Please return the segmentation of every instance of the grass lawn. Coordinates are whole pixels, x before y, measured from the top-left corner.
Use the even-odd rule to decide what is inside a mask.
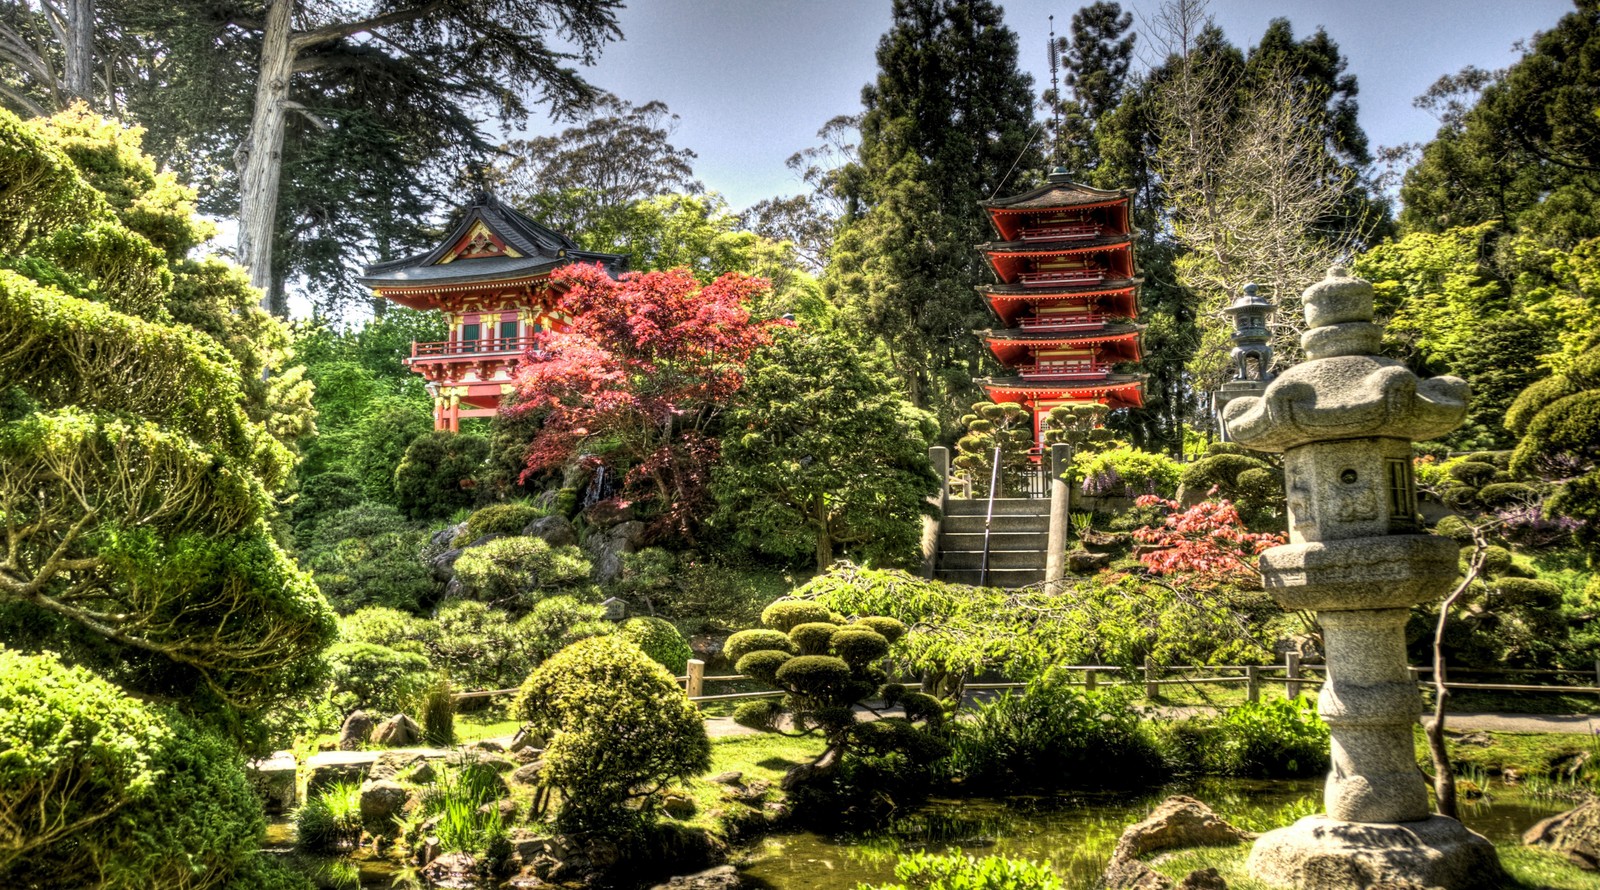
[[[697,811],[690,824],[715,829],[712,813],[719,810],[725,811],[736,805],[724,800],[726,786],[710,782],[707,778],[731,771],[740,771],[744,783],[760,780],[769,782],[773,788],[765,795],[768,800],[778,800],[777,786],[789,768],[813,760],[823,749],[822,739],[815,737],[796,738],[777,734],[762,734],[711,739],[712,766],[704,777],[684,783],[684,790],[695,800]]]

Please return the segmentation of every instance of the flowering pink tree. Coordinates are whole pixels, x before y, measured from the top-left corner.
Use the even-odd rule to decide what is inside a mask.
[[[704,506],[710,467],[719,452],[712,424],[718,411],[743,384],[745,364],[754,349],[769,342],[767,323],[752,320],[746,306],[769,285],[766,280],[730,272],[702,287],[687,270],[625,274],[613,280],[597,265],[572,265],[556,272],[551,283],[562,293],[558,305],[574,319],[569,331],[542,333],[537,346],[515,372],[513,397],[506,410],[511,416],[540,415],[543,423],[527,449],[524,477],[562,467],[581,456],[624,472],[624,496],[649,502],[664,525],[683,534],[691,533],[691,519]]]
[[[1287,541],[1282,534],[1252,533],[1247,530],[1235,506],[1228,499],[1204,500],[1185,510],[1177,501],[1146,494],[1136,500],[1139,507],[1160,506],[1169,512],[1162,526],[1135,530],[1134,539],[1147,546],[1139,556],[1140,561],[1156,575],[1180,575],[1187,581],[1212,586],[1227,584],[1249,587],[1259,586],[1259,574],[1248,558]]]

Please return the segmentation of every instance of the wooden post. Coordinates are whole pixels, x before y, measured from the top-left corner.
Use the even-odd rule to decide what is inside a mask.
[[[1247,665],[1245,669],[1247,697],[1248,701],[1252,703],[1260,702],[1260,668],[1255,665]]]
[[[1294,652],[1287,652],[1285,666],[1287,681],[1285,685],[1285,694],[1288,699],[1295,699],[1301,692],[1301,685],[1299,681],[1301,674],[1300,654]]]
[[[1600,658],[1597,658],[1595,662],[1596,684],[1598,686],[1600,686]]]
[[[703,686],[705,670],[705,661],[698,659],[690,659],[687,663],[686,695],[691,699],[703,696]]]
[[[1153,699],[1157,696],[1156,673],[1156,666],[1153,658],[1147,656],[1144,663],[1145,685],[1145,694],[1147,698]]]
[[[1087,690],[1095,690],[1097,687],[1097,671],[1090,669],[1085,672],[1085,685]]]
[[[1071,486],[1064,477],[1071,466],[1071,446],[1064,443],[1056,443],[1051,446],[1048,458],[1051,476],[1049,517],[1045,566],[1045,589],[1047,593],[1057,593],[1061,591],[1066,569],[1066,552],[1068,533],[1070,529],[1070,502]]]

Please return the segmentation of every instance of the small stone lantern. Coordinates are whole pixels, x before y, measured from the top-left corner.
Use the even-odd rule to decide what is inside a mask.
[[[1271,368],[1273,353],[1267,320],[1273,310],[1272,304],[1258,295],[1258,285],[1249,284],[1244,287],[1241,296],[1222,310],[1232,318],[1233,329],[1232,340],[1235,344],[1229,355],[1235,367],[1235,377],[1221,386],[1212,399],[1222,441],[1230,441],[1227,427],[1221,421],[1227,405],[1234,400],[1246,396],[1259,396],[1272,379]]]
[[[1227,404],[1223,420],[1234,441],[1255,450],[1284,454],[1290,541],[1261,555],[1260,568],[1267,589],[1285,609],[1316,611],[1322,628],[1328,673],[1318,708],[1332,735],[1331,766],[1325,790],[1326,812],[1260,837],[1248,861],[1252,874],[1265,883],[1307,890],[1405,881],[1450,890],[1489,886],[1501,872],[1492,845],[1454,820],[1431,814],[1427,786],[1415,763],[1412,731],[1421,710],[1420,695],[1407,667],[1404,630],[1411,606],[1441,596],[1457,579],[1458,548],[1454,540],[1425,534],[1418,523],[1411,442],[1440,436],[1458,426],[1466,411],[1467,383],[1451,376],[1420,380],[1400,362],[1378,355],[1383,328],[1375,323],[1372,286],[1337,267],[1304,293],[1306,359],[1269,383],[1260,397],[1240,397]]]

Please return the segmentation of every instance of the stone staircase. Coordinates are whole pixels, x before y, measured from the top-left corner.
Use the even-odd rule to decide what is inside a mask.
[[[994,500],[986,585],[1008,588],[1017,588],[1044,581],[1049,522],[1050,501],[1046,499],[1003,498]],[[978,584],[983,561],[984,525],[988,504],[987,499],[946,499],[945,516],[940,528],[935,576],[939,580],[972,585]]]

